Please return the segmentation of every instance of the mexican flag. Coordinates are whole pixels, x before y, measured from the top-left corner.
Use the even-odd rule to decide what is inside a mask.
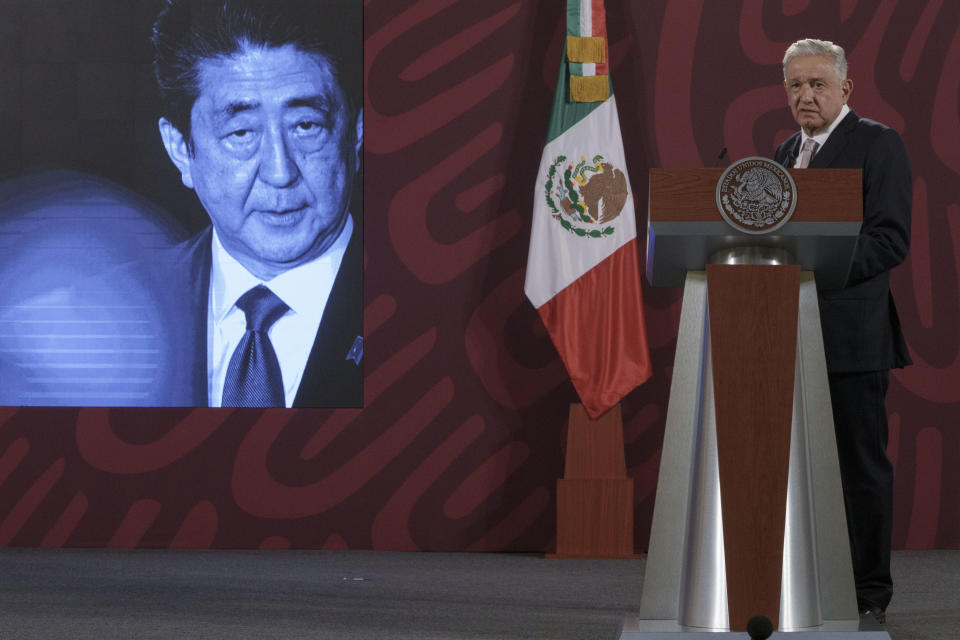
[[[567,36],[545,145],[536,184],[525,293],[538,311],[589,415],[595,419],[652,375],[643,314],[634,203],[627,172],[617,110],[608,72],[608,51],[603,0],[567,0]]]

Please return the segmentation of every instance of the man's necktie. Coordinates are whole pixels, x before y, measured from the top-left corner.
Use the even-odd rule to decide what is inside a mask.
[[[795,168],[807,168],[812,158],[820,145],[811,138],[808,138],[803,144],[800,155],[794,167]]]
[[[227,369],[221,404],[225,407],[285,407],[285,397],[280,366],[274,349],[267,333],[268,329],[290,308],[266,286],[259,285],[245,292],[236,302],[236,306],[244,312],[246,317],[246,331],[231,357]]]

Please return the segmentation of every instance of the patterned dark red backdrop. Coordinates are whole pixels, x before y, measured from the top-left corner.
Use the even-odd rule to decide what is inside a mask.
[[[269,410],[0,409],[0,545],[315,548],[550,551],[554,544],[554,486],[562,470],[566,413],[575,396],[552,346],[522,292],[533,190],[560,53],[563,2],[502,0],[365,0],[365,196],[367,379],[363,411]],[[715,2],[688,0],[607,0],[613,74],[638,212],[644,212],[649,167],[712,165],[724,145],[732,158],[767,154],[794,129],[781,87],[780,58],[788,42],[811,35],[840,42],[848,49],[855,110],[897,128],[907,144],[915,171],[913,243],[909,261],[894,273],[895,293],[916,366],[894,374],[888,403],[891,422],[890,452],[897,466],[895,546],[913,548],[960,548],[960,505],[952,492],[960,483],[960,295],[960,3],[810,0]],[[647,548],[679,308],[679,290],[644,291],[654,377],[622,402],[628,467],[636,482],[636,545]]]

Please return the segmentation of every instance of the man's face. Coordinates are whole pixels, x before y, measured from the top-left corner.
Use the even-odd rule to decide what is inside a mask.
[[[808,135],[812,136],[825,132],[829,126],[836,118],[847,101],[852,90],[852,82],[849,78],[841,81],[837,74],[833,59],[828,56],[800,56],[793,59],[787,64],[785,86],[789,105],[796,121]]]
[[[227,251],[256,276],[267,279],[323,254],[343,228],[362,141],[362,113],[352,120],[348,114],[344,93],[335,78],[331,64],[320,55],[306,53],[290,45],[277,48],[244,47],[236,56],[201,61],[199,68],[199,96],[191,110],[192,155],[177,131],[163,119],[160,131],[172,159],[181,171],[184,184],[196,191]]]

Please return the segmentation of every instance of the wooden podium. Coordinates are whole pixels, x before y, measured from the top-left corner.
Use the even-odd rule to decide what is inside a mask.
[[[639,615],[625,621],[622,638],[644,637],[644,631],[744,631],[751,616],[766,615],[780,631],[857,631],[858,621],[816,291],[817,287],[843,286],[862,217],[860,172],[856,170],[789,170],[796,185],[796,207],[788,223],[766,235],[743,233],[721,218],[715,193],[721,169],[652,170],[650,174],[647,277],[654,286],[685,286],[643,594]]]

